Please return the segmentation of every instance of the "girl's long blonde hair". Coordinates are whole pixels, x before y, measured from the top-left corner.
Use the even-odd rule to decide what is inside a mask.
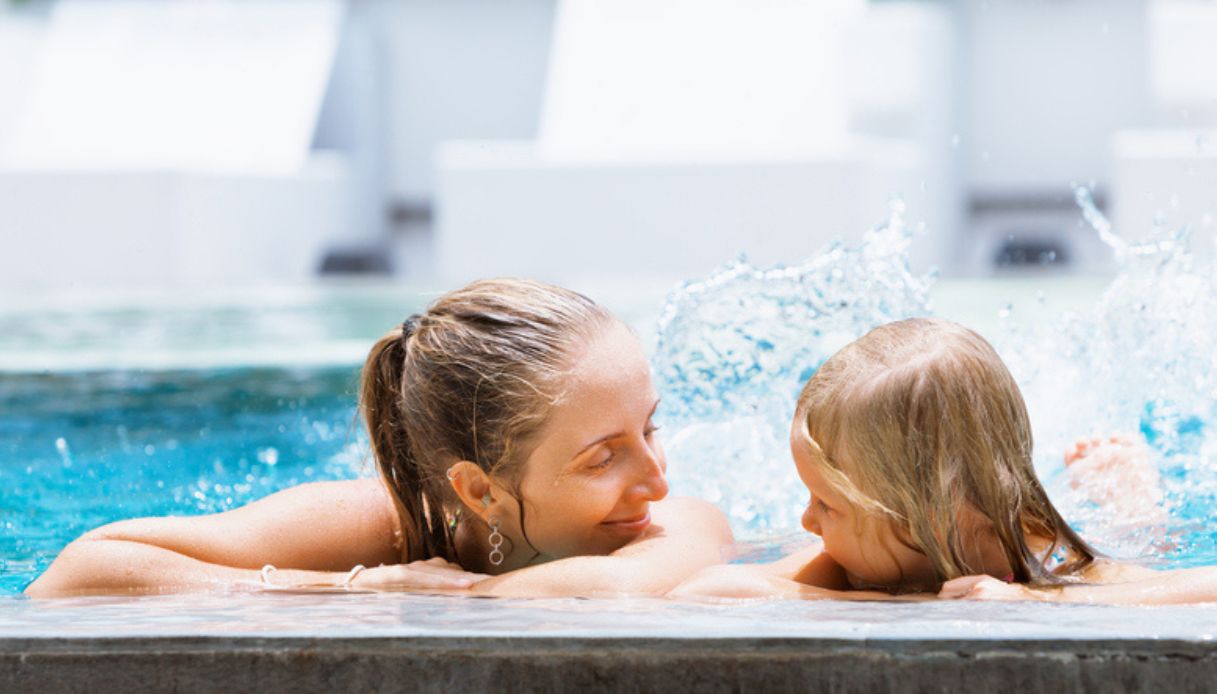
[[[1070,528],[1055,509],[1036,476],[1032,461],[1032,434],[1024,400],[1013,377],[990,344],[973,331],[941,319],[911,319],[880,326],[835,354],[821,366],[801,391],[795,417],[795,433],[812,450],[812,459],[831,486],[864,513],[881,514],[891,521],[903,543],[927,556],[941,581],[984,571],[968,564],[965,545],[970,540],[961,516],[970,511],[980,513],[991,525],[1018,583],[1058,584],[1092,564],[1098,554]],[[1028,538],[1046,539],[1049,548],[1032,548]],[[1053,554],[1063,558],[1057,567],[1048,565]]]

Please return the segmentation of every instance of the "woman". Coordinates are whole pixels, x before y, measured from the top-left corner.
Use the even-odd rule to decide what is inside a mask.
[[[447,294],[374,344],[362,373],[360,404],[380,476],[374,479],[308,484],[288,489],[232,511],[207,516],[133,519],[102,526],[73,541],[25,592],[32,597],[109,593],[221,590],[253,582],[281,587],[324,586],[376,590],[464,590],[479,594],[529,596],[662,594],[698,569],[721,562],[721,547],[733,541],[725,518],[711,504],[689,499],[667,499],[666,464],[652,418],[658,402],[645,357],[635,336],[605,309],[575,292],[527,280],[489,280]]]

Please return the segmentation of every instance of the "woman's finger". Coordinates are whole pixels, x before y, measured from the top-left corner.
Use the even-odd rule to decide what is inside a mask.
[[[414,569],[406,569],[386,578],[387,587],[402,589],[429,589],[433,588],[446,589],[465,589],[470,587],[477,581],[465,575],[456,573],[442,573],[422,571]]]
[[[483,580],[490,577],[485,574],[475,573],[466,571],[458,565],[452,564],[442,566],[434,564],[417,562],[404,566],[408,570],[437,575],[448,576],[458,575],[466,577],[474,581]]]
[[[391,567],[394,572],[387,574],[390,580],[403,583],[424,582],[431,586],[430,581],[440,581],[467,586],[489,577],[488,576],[464,571],[458,567],[454,568],[421,562]]]

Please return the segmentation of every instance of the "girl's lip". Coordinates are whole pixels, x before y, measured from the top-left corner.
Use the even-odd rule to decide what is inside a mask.
[[[640,532],[646,528],[651,522],[651,517],[649,511],[635,518],[613,521],[605,521],[600,524],[610,529],[628,532]]]

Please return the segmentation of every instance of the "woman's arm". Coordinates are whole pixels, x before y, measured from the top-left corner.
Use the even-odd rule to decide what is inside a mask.
[[[686,601],[711,602],[757,599],[869,599],[869,593],[833,590],[805,584],[771,570],[771,565],[736,564],[707,567],[669,591],[666,597]]]
[[[473,589],[474,594],[505,597],[529,597],[663,595],[687,576],[707,566],[722,563],[722,548],[734,542],[730,528],[721,512],[711,504],[700,500],[681,498],[652,504],[653,527],[644,537],[607,556],[572,557],[521,569],[480,582]]]
[[[843,570],[827,555],[822,553],[822,547],[817,543],[769,564],[746,564],[711,566],[690,577],[667,594],[668,598],[697,601],[729,601],[753,599],[827,599],[863,601],[905,601],[913,599],[924,599],[924,596],[895,596],[881,592],[850,589]]]
[[[91,531],[66,546],[45,573],[24,590],[29,597],[55,597],[68,595],[212,590],[239,583],[261,581],[260,567],[270,564],[282,569],[269,575],[274,585],[341,584],[352,567],[399,563],[401,545],[395,507],[379,479],[304,484],[284,490],[240,508],[217,514],[193,517],[142,518],[116,522]],[[367,570],[357,577],[358,587],[385,587],[404,580],[404,587],[467,587],[472,580],[440,562],[420,563]]]
[[[1200,567],[1189,569],[1155,572],[1152,577],[1118,583],[1068,585],[1060,588],[1034,588],[1019,584],[1008,584],[988,576],[972,576],[955,579],[944,584],[939,596],[950,599],[1011,600],[1123,605],[1154,605],[1204,603],[1217,601],[1217,567]]]

